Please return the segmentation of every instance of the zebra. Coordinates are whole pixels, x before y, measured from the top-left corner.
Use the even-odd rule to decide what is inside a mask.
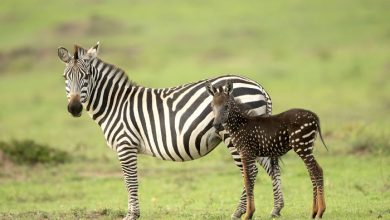
[[[165,160],[178,161],[189,161],[205,156],[223,141],[228,148],[235,163],[242,172],[241,157],[230,142],[230,138],[226,131],[219,130],[213,126],[213,114],[209,104],[211,100],[205,89],[205,83],[210,82],[218,86],[226,80],[230,80],[238,86],[233,95],[241,102],[245,103],[250,107],[249,111],[254,115],[271,114],[272,104],[270,97],[263,87],[256,82],[244,77],[233,75],[226,75],[168,88],[151,88],[140,86],[130,80],[123,70],[98,58],[99,43],[87,50],[78,45],[74,46],[73,56],[63,47],[58,47],[58,56],[65,64],[65,69],[63,74],[68,102],[68,112],[75,117],[80,117],[84,108],[90,116],[101,128],[108,146],[116,151],[124,176],[124,180],[128,193],[128,211],[125,219],[137,219],[140,215],[138,196],[137,163],[137,154],[145,154]],[[277,158],[269,157],[260,157],[258,160],[272,180],[274,199],[274,207],[271,213],[272,216],[279,216],[284,203],[281,187],[280,172]],[[232,219],[239,219],[246,211],[246,193],[244,187],[237,208],[231,216]],[[251,174],[255,178],[258,171],[256,167]]]

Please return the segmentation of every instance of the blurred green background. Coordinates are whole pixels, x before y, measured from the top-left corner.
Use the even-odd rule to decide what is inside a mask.
[[[80,219],[119,219],[125,214],[127,195],[115,153],[107,148],[99,127],[85,114],[80,118],[72,118],[67,111],[63,74],[64,64],[57,58],[57,48],[62,45],[72,51],[74,43],[88,48],[100,41],[100,58],[124,69],[132,80],[141,85],[152,87],[168,87],[225,74],[239,74],[255,80],[265,87],[271,96],[275,113],[294,107],[308,108],[318,113],[322,122],[322,129],[330,151],[317,144],[316,153],[318,160],[324,169],[328,206],[325,219],[363,219],[390,218],[390,60],[390,1],[351,0],[341,1],[232,1],[103,1],[99,0],[77,1],[51,1],[43,0],[27,1],[3,0],[0,5],[0,142],[0,218],[9,219],[53,218]],[[204,159],[186,163],[167,162],[140,155],[139,163],[141,215],[145,219],[227,219],[234,210],[241,191],[242,180],[225,147],[221,145]],[[308,218],[311,205],[311,186],[307,172],[299,158],[291,152],[283,159],[282,174],[286,202],[282,219],[297,219]],[[256,218],[266,218],[272,207],[272,192],[270,179],[261,170],[256,185]],[[43,162],[23,163],[25,154],[30,158],[42,152],[30,150],[42,144],[67,155],[70,159],[62,162],[46,163],[55,157],[47,156]],[[22,151],[10,151],[18,146]]]

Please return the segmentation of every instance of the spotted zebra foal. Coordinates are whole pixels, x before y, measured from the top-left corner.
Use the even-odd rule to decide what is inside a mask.
[[[243,165],[244,181],[247,197],[247,203],[245,219],[251,219],[255,210],[253,190],[255,178],[249,174],[256,168],[255,161],[257,157],[279,157],[285,154],[292,149],[302,158],[309,172],[313,188],[313,201],[312,218],[319,217],[321,219],[326,207],[324,196],[323,171],[313,156],[313,144],[318,132],[325,147],[320,130],[319,119],[317,115],[311,111],[300,109],[292,109],[273,116],[250,116],[244,111],[242,106],[235,101],[232,95],[233,86],[231,82],[227,81],[224,87],[214,87],[209,82],[206,86],[208,93],[213,96],[212,102],[212,106],[214,114],[214,127],[222,126],[229,133],[232,142],[241,156]]]

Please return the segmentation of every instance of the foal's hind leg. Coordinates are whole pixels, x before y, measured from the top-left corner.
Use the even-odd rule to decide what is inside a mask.
[[[323,172],[321,167],[319,166],[311,152],[306,152],[308,153],[304,155],[300,154],[299,155],[303,160],[309,172],[313,187],[313,204],[312,217],[313,219],[317,216],[321,218],[326,208],[324,196],[323,177]]]
[[[322,169],[316,161],[315,160],[316,165],[317,185],[317,197],[318,211],[317,216],[320,218],[322,218],[322,216],[326,209],[326,206],[324,194],[324,186],[323,175],[323,171]]]

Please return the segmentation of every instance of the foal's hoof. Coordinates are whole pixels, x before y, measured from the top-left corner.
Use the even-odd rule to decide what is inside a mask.
[[[241,220],[241,217],[239,217],[234,214],[231,215],[231,220]]]
[[[323,213],[324,215],[324,209],[323,211],[315,212],[317,213],[312,213],[312,219],[319,218],[317,219],[322,219]]]
[[[243,217],[244,220],[252,220],[252,217],[254,216],[249,217],[246,213]]]

